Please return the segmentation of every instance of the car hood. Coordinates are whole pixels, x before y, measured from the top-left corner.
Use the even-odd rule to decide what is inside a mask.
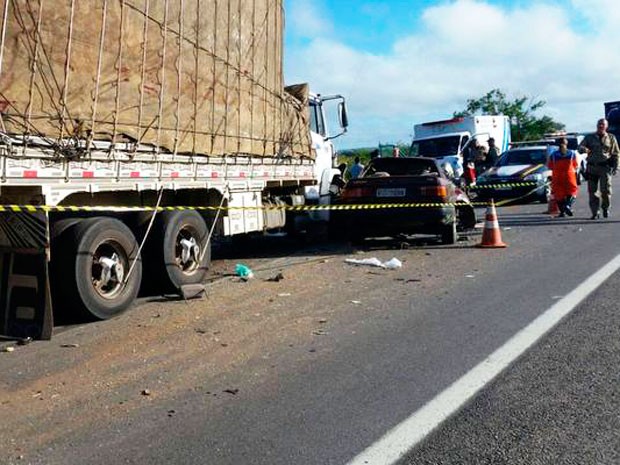
[[[484,173],[484,176],[488,178],[505,178],[522,179],[529,175],[537,173],[543,173],[548,170],[544,164],[525,164],[523,165],[511,165],[491,168]]]

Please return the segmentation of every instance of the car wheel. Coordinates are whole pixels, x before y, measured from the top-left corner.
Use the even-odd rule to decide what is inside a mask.
[[[99,217],[81,220],[60,233],[54,241],[51,268],[61,304],[70,308],[75,315],[92,319],[106,320],[123,312],[131,306],[139,291],[142,275],[142,263],[138,253],[138,244],[131,230],[120,221],[113,218]]]
[[[441,234],[441,240],[442,244],[447,245],[457,244],[456,243],[458,239],[457,228],[456,222],[455,221],[450,224],[443,226]]]

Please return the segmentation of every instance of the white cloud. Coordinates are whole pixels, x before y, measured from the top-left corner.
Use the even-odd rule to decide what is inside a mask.
[[[463,108],[467,99],[479,97],[491,89],[499,87],[511,97],[525,95],[548,101],[543,112],[566,124],[569,130],[590,130],[602,112],[603,101],[620,99],[620,62],[617,58],[620,39],[615,29],[620,20],[620,3],[615,0],[571,0],[571,6],[533,1],[518,8],[499,7],[481,0],[456,0],[426,9],[422,14],[422,27],[400,38],[387,55],[376,55],[349,47],[330,39],[328,34],[318,34],[303,48],[287,51],[287,81],[309,81],[314,89],[326,93],[343,93],[348,99],[351,126],[349,136],[339,140],[342,146],[374,145],[379,141],[408,141],[413,123],[431,119],[449,117],[453,111]],[[593,27],[572,27],[576,21],[585,21]]]
[[[578,11],[581,15],[585,17],[591,26],[600,32],[604,31],[610,33],[617,31],[617,26],[620,22],[620,7],[617,0],[572,0],[571,3],[574,9]],[[617,38],[615,43],[618,43]]]
[[[312,38],[326,35],[331,33],[333,26],[329,19],[329,17],[319,2],[311,0],[297,0],[289,2],[290,7],[286,14],[287,28],[294,35],[301,38]]]

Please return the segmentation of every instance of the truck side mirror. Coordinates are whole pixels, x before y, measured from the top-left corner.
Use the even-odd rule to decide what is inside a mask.
[[[347,104],[343,101],[338,104],[338,112],[339,122],[341,127],[346,133],[346,131],[348,127],[348,115],[346,105]]]

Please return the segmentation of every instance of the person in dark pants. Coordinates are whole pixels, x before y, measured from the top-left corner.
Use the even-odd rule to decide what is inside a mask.
[[[600,119],[597,123],[597,129],[596,133],[587,135],[579,146],[580,153],[587,153],[587,168],[586,172],[588,183],[589,203],[592,215],[590,219],[594,220],[599,218],[599,210],[602,210],[603,217],[607,218],[609,214],[611,194],[612,194],[611,181],[611,176],[616,174],[618,167],[618,158],[620,154],[618,143],[614,135],[607,132],[608,124],[607,119]]]

